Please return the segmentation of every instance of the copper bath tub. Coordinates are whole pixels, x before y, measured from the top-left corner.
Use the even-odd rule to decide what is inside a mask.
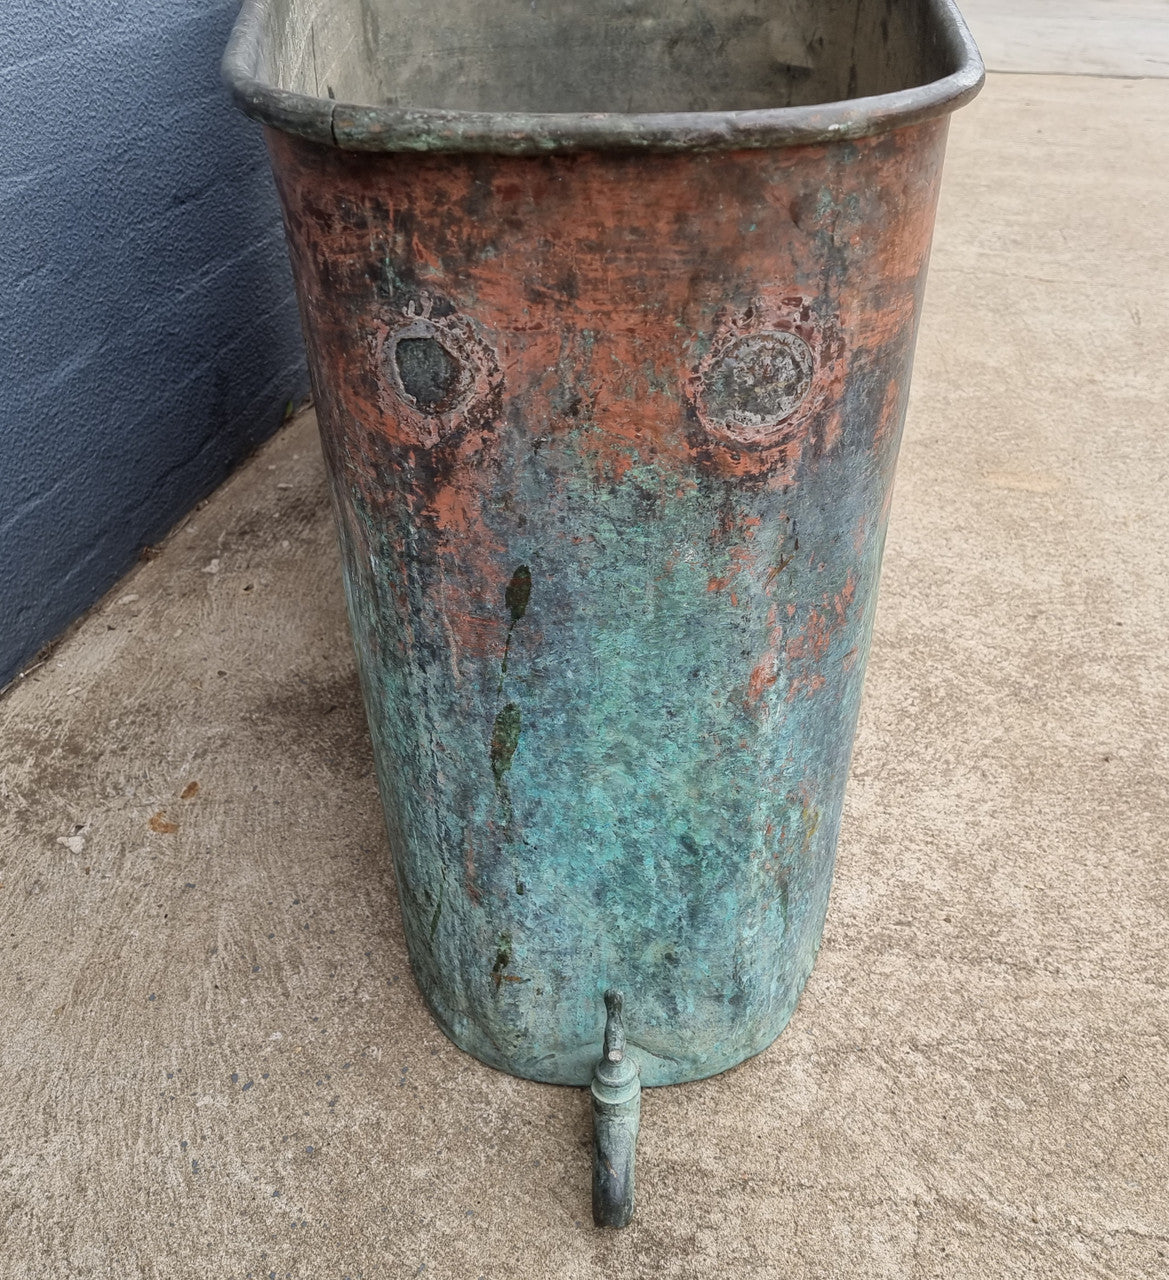
[[[979,90],[982,63],[950,0],[277,0],[246,0],[224,64],[239,105],[263,122],[283,207],[344,557],[349,606],[413,970],[435,1018],[454,1042],[492,1066],[538,1080],[592,1087],[596,1129],[594,1204],[597,1223],[622,1226],[630,1217],[640,1089],[717,1074],[767,1047],[790,1019],[819,945],[869,637],[949,113]]]

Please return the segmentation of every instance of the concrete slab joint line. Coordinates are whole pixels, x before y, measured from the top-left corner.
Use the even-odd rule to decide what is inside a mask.
[[[511,1080],[456,1052],[434,1027],[410,978],[344,616],[331,514],[311,414],[295,420],[178,531],[157,559],[137,566],[51,658],[0,700],[0,1069],[7,1086],[0,1121],[1,1275],[32,1279],[225,1276],[701,1277],[1155,1280],[1169,1267],[1169,1069],[1163,920],[1169,904],[1167,742],[1169,514],[1159,477],[1169,474],[1169,315],[1163,278],[1169,186],[1169,87],[1162,81],[1001,75],[953,125],[879,611],[828,924],[817,968],[790,1028],[769,1052],[721,1078],[646,1095],[635,1226],[600,1243],[588,1219],[589,1095]]]
[[[1121,77],[1169,77],[1169,4],[1162,0],[1008,0],[966,0],[961,6],[990,71]]]

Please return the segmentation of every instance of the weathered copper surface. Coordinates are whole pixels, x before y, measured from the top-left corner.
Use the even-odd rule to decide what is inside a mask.
[[[608,988],[624,990],[628,1049],[650,1086],[714,1074],[767,1046],[789,1020],[819,943],[859,699],[946,130],[941,118],[850,141],[784,148],[645,155],[616,150],[542,156],[351,153],[269,130],[342,535],[349,603],[415,975],[436,1017],[456,1042],[491,1064],[536,1079],[586,1085],[599,1054]]]

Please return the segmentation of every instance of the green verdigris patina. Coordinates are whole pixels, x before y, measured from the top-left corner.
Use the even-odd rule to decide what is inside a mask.
[[[445,556],[412,537],[406,554],[389,514],[409,510],[410,495],[395,489],[373,501],[361,486],[350,489],[346,544],[350,600],[416,973],[436,1013],[458,1042],[493,1064],[539,1079],[587,1084],[598,1054],[607,988],[627,992],[629,1046],[650,1085],[715,1073],[766,1046],[787,1020],[812,964],[827,901],[834,845],[868,638],[889,467],[854,458],[858,483],[842,503],[836,466],[810,468],[795,487],[749,489],[650,466],[633,465],[615,486],[597,480],[588,442],[596,427],[586,422],[543,444],[499,459],[498,497],[483,513],[492,541],[523,563],[482,594],[475,624],[497,640],[494,654],[473,655],[451,640],[442,583],[463,575],[454,547]],[[853,533],[861,510],[872,518],[871,532],[857,551]]]

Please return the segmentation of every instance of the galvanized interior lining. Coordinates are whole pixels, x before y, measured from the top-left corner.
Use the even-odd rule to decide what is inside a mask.
[[[677,0],[664,6],[660,0],[452,0],[278,0],[267,9],[264,79],[277,88],[319,99],[418,110],[545,113],[742,111],[810,105],[908,90],[948,74],[951,59],[930,22],[928,0]]]

